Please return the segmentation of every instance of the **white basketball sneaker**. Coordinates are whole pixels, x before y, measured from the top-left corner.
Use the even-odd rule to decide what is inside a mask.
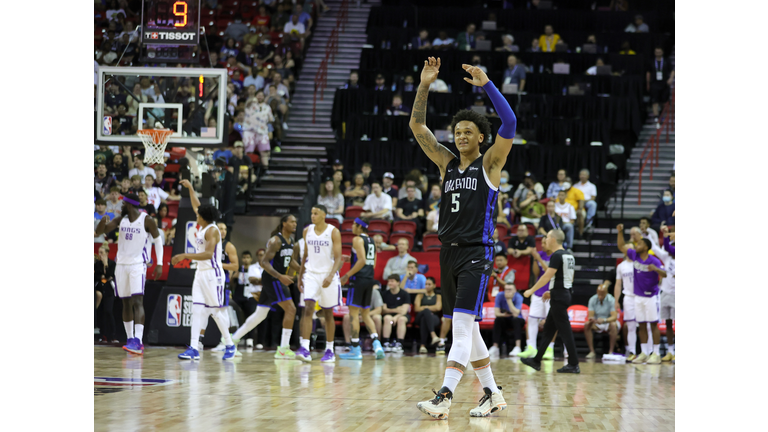
[[[489,388],[483,388],[485,395],[480,400],[478,406],[470,411],[470,417],[486,417],[495,412],[504,410],[508,407],[502,394],[501,387],[498,385],[499,393],[492,393]]]
[[[443,387],[438,391],[432,390],[435,395],[435,398],[425,401],[420,402],[416,405],[420,411],[436,419],[447,419],[451,405],[452,393],[447,387]]]

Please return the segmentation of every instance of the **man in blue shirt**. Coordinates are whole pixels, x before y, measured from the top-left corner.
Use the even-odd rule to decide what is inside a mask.
[[[522,330],[526,324],[522,314],[523,297],[517,290],[513,284],[507,284],[504,291],[497,294],[495,301],[495,318],[493,330],[493,345],[489,350],[490,357],[495,358],[499,358],[499,346],[506,338],[505,331],[511,327],[513,329],[515,346],[508,356],[515,356],[521,352],[521,346]]]
[[[517,57],[513,54],[508,56],[507,62],[509,67],[504,72],[504,84],[518,84],[518,92],[523,92],[525,87],[526,77],[525,66],[517,64]]]
[[[410,294],[415,294],[426,293],[425,285],[426,283],[426,277],[422,274],[418,273],[418,265],[416,260],[410,260],[407,265],[405,274],[400,276],[400,288],[409,293]]]
[[[303,4],[296,4],[295,8],[295,12],[299,17],[299,22],[303,24],[306,30],[309,31],[313,25],[313,21],[309,13],[303,11]]]

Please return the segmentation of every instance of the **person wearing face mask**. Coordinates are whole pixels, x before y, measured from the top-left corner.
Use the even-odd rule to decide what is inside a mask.
[[[673,215],[675,211],[675,204],[673,195],[671,191],[668,189],[663,192],[662,203],[658,205],[651,218],[651,226],[658,226],[663,222],[667,225],[675,225],[675,219]]]
[[[508,171],[504,170],[502,170],[501,174],[499,190],[503,193],[509,193],[509,192],[512,188],[512,187],[509,183],[509,175]]]

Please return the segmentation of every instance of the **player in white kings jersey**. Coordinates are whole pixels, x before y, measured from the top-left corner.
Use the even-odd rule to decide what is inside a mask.
[[[118,251],[116,259],[115,282],[116,295],[123,300],[123,308],[122,315],[127,337],[127,344],[122,348],[135,354],[143,354],[143,334],[145,317],[143,301],[146,273],[146,263],[151,262],[150,234],[153,240],[157,262],[154,273],[154,279],[157,280],[162,275],[163,253],[163,244],[155,220],[137,209],[141,206],[138,196],[134,194],[126,194],[123,199],[122,214],[110,222],[108,216],[104,216],[96,228],[96,237],[105,232],[110,232],[119,226]]]
[[[328,225],[325,221],[327,211],[324,205],[315,205],[311,211],[311,225],[304,229],[303,237],[306,241],[305,249],[298,280],[300,291],[304,293],[305,309],[300,323],[301,335],[300,341],[301,347],[296,353],[295,358],[305,361],[311,361],[309,347],[313,316],[316,301],[322,309],[325,318],[326,344],[326,350],[320,362],[335,362],[334,348],[335,324],[332,308],[341,304],[341,287],[338,272],[343,264],[340,231],[332,225]]]
[[[614,296],[616,304],[616,310],[623,310],[623,320],[625,324],[623,330],[623,338],[626,344],[625,349],[626,361],[631,363],[636,357],[636,352],[637,333],[636,335],[637,324],[635,315],[634,296],[634,268],[632,263],[625,254],[623,262],[616,267],[616,282],[614,290]],[[623,303],[623,308],[619,308],[619,298],[622,293],[624,294]]]
[[[229,334],[227,313],[223,307],[225,303],[225,277],[221,262],[222,253],[221,234],[218,228],[214,223],[218,216],[218,210],[212,205],[208,204],[202,205],[188,180],[181,180],[180,185],[189,188],[192,206],[197,216],[197,223],[200,227],[196,235],[195,245],[196,253],[192,254],[183,253],[173,257],[171,262],[173,266],[186,258],[198,262],[192,288],[192,297],[193,301],[191,327],[191,341],[187,350],[178,356],[181,359],[199,359],[199,352],[196,348],[200,331],[203,325],[207,324],[209,315],[213,317],[224,339],[226,348],[223,359],[232,359],[235,354],[235,346]]]

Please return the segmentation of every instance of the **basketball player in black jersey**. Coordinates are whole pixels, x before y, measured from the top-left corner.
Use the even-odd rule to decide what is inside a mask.
[[[438,419],[447,419],[453,394],[468,364],[472,364],[485,393],[478,406],[470,411],[470,416],[487,416],[494,412],[505,409],[507,405],[493,377],[488,350],[481,336],[478,323],[482,318],[482,304],[492,269],[496,206],[502,168],[506,163],[516,128],[516,118],[507,101],[481,69],[466,64],[461,67],[472,76],[464,80],[473,85],[482,87],[493,103],[502,123],[493,145],[481,152],[481,148],[491,142],[491,126],[486,117],[470,110],[462,110],[455,115],[451,124],[460,158],[438,143],[433,134],[426,126],[427,100],[429,87],[437,78],[441,62],[431,56],[424,64],[410,122],[410,126],[420,146],[439,169],[443,183],[443,203],[440,207],[439,237],[442,243],[440,259],[444,316],[452,318],[454,336],[442,388],[435,393],[434,399],[420,402],[417,406],[422,412]]]
[[[360,323],[358,317],[361,309],[363,310],[362,315],[364,321],[371,334],[373,341],[373,346],[377,359],[384,358],[384,351],[378,338],[375,325],[369,313],[371,305],[373,286],[377,283],[374,278],[374,270],[376,263],[376,247],[372,239],[367,235],[368,223],[362,219],[356,218],[353,224],[352,231],[356,236],[353,240],[350,270],[339,281],[343,285],[350,281],[352,285],[347,292],[347,305],[349,309],[350,321],[352,329],[351,334],[352,350],[348,353],[339,354],[340,359],[363,360],[359,340]]]
[[[288,269],[297,270],[301,267],[292,257],[294,245],[291,239],[297,228],[297,220],[293,215],[289,214],[282,217],[277,228],[272,232],[272,236],[268,242],[266,252],[260,263],[264,271],[262,277],[262,291],[260,296],[256,313],[252,314],[240,328],[236,331],[232,337],[236,345],[244,336],[259,324],[266,318],[271,307],[276,304],[282,308],[284,312],[281,342],[275,354],[275,359],[295,359],[295,354],[290,349],[290,341],[296,310],[289,287],[295,281],[287,275]]]

